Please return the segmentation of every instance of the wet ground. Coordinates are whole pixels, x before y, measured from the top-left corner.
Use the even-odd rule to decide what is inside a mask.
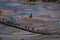
[[[32,13],[34,16],[39,16],[51,18],[59,18],[60,8],[59,4],[60,6],[60,4],[55,3],[54,5],[54,3],[46,4],[38,4],[34,5],[36,4],[32,4],[20,3],[12,3],[0,2],[0,8],[6,9],[7,10],[11,10],[12,13],[14,13],[14,15],[22,16],[23,15],[28,15]]]

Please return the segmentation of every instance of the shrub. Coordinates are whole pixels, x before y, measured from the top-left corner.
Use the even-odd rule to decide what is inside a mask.
[[[32,12],[29,17],[30,18],[32,18]]]

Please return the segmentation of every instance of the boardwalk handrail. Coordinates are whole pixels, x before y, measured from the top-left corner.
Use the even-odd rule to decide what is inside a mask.
[[[46,32],[39,32],[41,31],[37,32],[33,30],[31,30],[24,28],[23,29],[20,25],[20,27],[15,25],[13,25],[3,21],[0,21],[0,23],[8,26],[13,27],[19,29],[26,31],[33,33],[39,34],[48,35],[57,35],[55,34],[54,34]],[[58,35],[60,35],[59,33]]]

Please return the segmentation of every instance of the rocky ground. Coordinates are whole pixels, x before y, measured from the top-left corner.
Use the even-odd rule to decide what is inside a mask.
[[[37,4],[32,6],[31,3],[28,3],[27,5],[26,4],[23,4],[20,6],[19,3],[18,4],[12,3],[12,5],[11,4],[7,4],[9,5],[12,6],[12,8],[11,8],[7,6],[8,7],[0,6],[0,11],[2,11],[2,13],[1,13],[2,15],[0,16],[0,18],[3,18],[7,16],[13,16],[16,20],[17,21],[21,23],[21,26],[25,26],[28,25],[29,27],[32,27],[32,26],[36,28],[44,29],[44,31],[47,29],[48,30],[48,32],[53,32],[54,33],[54,32],[59,32],[60,33],[59,31],[60,31],[60,26],[55,26],[51,24],[51,22],[56,22],[56,21],[59,21],[60,22],[60,6],[59,6],[60,4],[57,4],[57,3],[49,3],[48,4],[46,3],[46,4],[43,3],[43,4],[40,4],[40,3]],[[0,24],[0,37],[2,37],[3,40],[20,40],[21,38],[24,38],[25,40],[60,40],[60,35],[40,35],[39,34],[37,35],[38,34],[30,33],[30,32],[27,32],[19,29],[13,28],[5,25],[6,25]],[[22,16],[19,16],[21,12],[21,13],[27,11],[29,14],[31,11],[34,11],[34,10],[38,12],[33,12],[33,18],[29,18],[28,14],[27,16],[23,15],[23,17]],[[4,1],[4,2],[7,1],[7,0],[0,0],[1,2]],[[17,0],[16,1],[15,0],[12,0],[14,2],[14,1],[17,2]],[[12,2],[8,0],[8,2]],[[22,6],[22,5],[25,5],[25,6]],[[16,11],[16,13],[14,13]],[[18,5],[16,6],[16,5]],[[41,8],[43,8],[41,9]],[[44,9],[42,10],[42,9]],[[15,4],[15,5],[14,4]],[[13,6],[12,5],[13,5]],[[14,6],[14,7],[13,7]],[[22,6],[22,7],[21,6]],[[42,6],[42,7],[41,7]],[[28,11],[29,11],[29,12]],[[18,14],[18,15],[17,15]],[[46,26],[47,25],[47,26]]]

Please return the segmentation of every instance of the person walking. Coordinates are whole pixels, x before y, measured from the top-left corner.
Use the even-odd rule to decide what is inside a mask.
[[[27,26],[24,27],[27,29]]]
[[[34,27],[32,27],[32,31],[34,31]]]

